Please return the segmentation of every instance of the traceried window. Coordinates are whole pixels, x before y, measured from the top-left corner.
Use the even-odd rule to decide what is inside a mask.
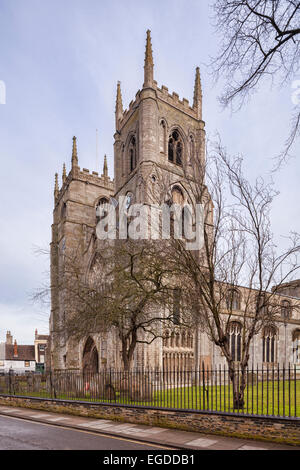
[[[238,290],[236,289],[229,289],[226,294],[226,305],[227,309],[231,311],[240,310],[240,294]]]
[[[292,341],[293,339],[293,363],[296,364],[300,364],[300,330],[298,329],[293,332]]]
[[[183,153],[183,144],[182,139],[178,131],[174,130],[169,137],[168,146],[168,159],[169,161],[178,165],[182,165]]]
[[[275,349],[276,331],[274,327],[272,326],[268,326],[264,328],[263,333],[263,356],[262,358],[263,362],[268,363],[274,363],[275,361]]]
[[[282,300],[281,305],[281,315],[283,319],[290,319],[291,317],[291,313],[292,311],[290,302],[287,300]]]
[[[136,140],[135,136],[132,136],[129,146],[129,156],[130,172],[131,172],[135,169],[137,162],[136,142]]]
[[[229,323],[228,328],[228,337],[230,353],[233,361],[240,361],[241,359],[241,339],[242,327],[240,323],[235,321],[233,321]]]

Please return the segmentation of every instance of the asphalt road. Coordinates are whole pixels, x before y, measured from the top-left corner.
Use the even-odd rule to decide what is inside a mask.
[[[140,443],[130,439],[105,436],[86,431],[76,430],[28,421],[12,417],[0,416],[0,450],[149,450],[167,449],[156,445]]]

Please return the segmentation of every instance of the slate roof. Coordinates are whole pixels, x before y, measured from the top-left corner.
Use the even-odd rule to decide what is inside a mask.
[[[6,344],[5,347],[5,359],[8,360],[14,360],[31,361],[35,361],[35,349],[33,345],[17,345],[17,348],[18,356],[14,356],[14,345]]]

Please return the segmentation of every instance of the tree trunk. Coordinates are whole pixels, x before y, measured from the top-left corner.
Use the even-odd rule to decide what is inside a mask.
[[[231,363],[229,366],[229,375],[232,383],[233,389],[233,409],[244,409],[244,393],[246,385],[246,369],[243,365],[240,369],[239,364],[236,368],[236,365]]]

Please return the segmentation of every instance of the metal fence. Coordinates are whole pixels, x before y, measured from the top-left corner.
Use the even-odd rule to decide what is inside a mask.
[[[241,371],[237,364],[233,378],[225,366],[206,367],[203,365],[200,369],[183,371],[135,370],[128,372],[121,370],[107,369],[97,373],[92,373],[73,370],[66,370],[50,372],[43,374],[30,373],[23,375],[18,375],[13,372],[0,376],[0,394],[16,396],[24,396],[114,404],[163,408],[254,415],[262,415],[280,417],[300,418],[300,367],[293,365],[286,367],[265,366],[248,368],[243,378]],[[244,382],[244,389],[241,395],[241,388]]]

